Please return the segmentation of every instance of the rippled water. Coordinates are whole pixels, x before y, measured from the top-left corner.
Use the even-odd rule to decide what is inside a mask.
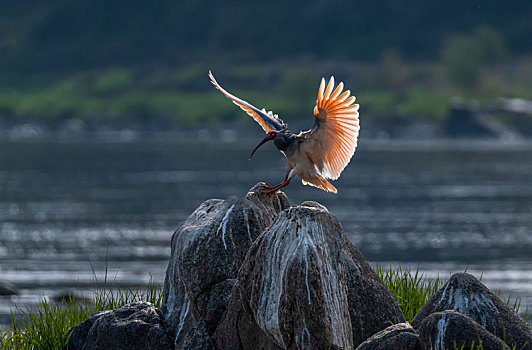
[[[65,141],[0,142],[0,282],[10,282],[20,290],[20,296],[0,298],[0,327],[6,327],[10,319],[10,310],[16,304],[24,307],[43,297],[50,297],[68,289],[89,294],[98,285],[116,283],[123,287],[143,287],[151,278],[158,282],[163,281],[170,249],[170,238],[174,229],[205,199],[244,195],[257,181],[264,180],[272,184],[280,182],[284,176],[285,160],[271,145],[263,147],[250,162],[247,157],[256,142],[214,142],[184,141],[163,138],[144,141],[134,139],[129,142]],[[295,181],[285,190],[293,203],[314,199],[327,206],[340,220],[346,233],[369,260],[417,267],[429,277],[448,277],[450,273],[467,270],[477,276],[483,275],[483,283],[505,295],[521,296],[523,305],[532,305],[532,142],[500,143],[495,141],[410,143],[406,142],[382,143],[363,140],[352,162],[334,185],[340,190],[338,195],[327,194]]]

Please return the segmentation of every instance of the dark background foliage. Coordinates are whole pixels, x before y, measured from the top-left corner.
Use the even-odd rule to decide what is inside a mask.
[[[53,70],[72,70],[98,67],[152,63],[181,64],[208,58],[264,61],[301,55],[310,55],[319,59],[344,58],[371,62],[378,59],[384,49],[394,48],[409,60],[437,59],[446,38],[450,33],[467,33],[482,25],[491,27],[507,39],[508,48],[515,54],[530,53],[530,35],[532,3],[525,1],[463,1],[459,0],[439,1],[410,0],[310,1],[275,1],[243,0],[226,2],[189,0],[171,1],[80,0],[22,1],[3,1],[0,5],[0,47],[3,53],[0,58],[2,69]]]

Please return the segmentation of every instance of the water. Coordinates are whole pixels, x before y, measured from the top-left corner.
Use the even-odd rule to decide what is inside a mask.
[[[182,141],[177,138],[161,137],[145,140],[132,138],[119,142],[96,140],[74,141],[0,141],[0,282],[10,282],[20,290],[20,296],[0,298],[0,327],[5,328],[11,320],[10,311],[15,305],[25,307],[44,297],[52,297],[67,290],[91,294],[95,287],[119,283],[121,287],[144,287],[150,279],[162,284],[170,250],[170,238],[176,227],[205,199],[244,195],[260,179],[276,185],[284,178],[285,160],[270,144],[260,149],[251,162],[248,157],[256,142],[252,140],[234,143],[230,137],[223,141]],[[429,277],[447,277],[452,273],[466,270],[481,278],[490,288],[501,291],[503,296],[520,296],[524,307],[532,304],[532,142],[506,143],[493,141],[461,142],[444,141],[425,143],[362,141],[352,162],[334,185],[339,189],[339,195],[331,195],[293,181],[286,191],[293,204],[315,199],[327,206],[340,220],[346,233],[370,261],[418,268]]]

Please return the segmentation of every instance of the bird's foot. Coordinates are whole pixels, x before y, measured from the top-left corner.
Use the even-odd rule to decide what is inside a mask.
[[[265,184],[261,184],[260,187],[265,189],[269,191],[269,190],[273,190],[275,187],[270,186],[268,183],[263,183]]]
[[[272,187],[268,185],[266,186],[260,186],[266,189],[266,191],[260,192],[263,194],[272,195],[282,188],[287,186],[290,182],[290,180],[286,180],[286,178],[282,183],[276,186]]]
[[[275,194],[278,190],[278,189],[274,187],[274,188],[269,189],[271,190],[262,191],[261,194],[265,194],[271,196]]]

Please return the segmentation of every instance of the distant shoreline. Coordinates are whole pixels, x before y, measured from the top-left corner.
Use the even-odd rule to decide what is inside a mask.
[[[119,142],[128,142],[133,140],[166,137],[175,139],[198,140],[202,141],[219,140],[230,143],[239,140],[256,140],[263,132],[253,121],[239,120],[214,123],[198,123],[192,126],[184,126],[166,118],[155,118],[148,120],[137,118],[100,118],[53,120],[43,120],[35,118],[14,118],[0,118],[0,140],[5,141],[40,140],[54,140],[63,141],[87,139],[108,140]],[[499,140],[507,142],[532,140],[532,133],[528,124],[524,128],[514,125],[510,127],[495,123],[491,120],[483,124],[469,121],[455,122],[450,117],[442,121],[426,120],[413,117],[409,118],[396,116],[365,118],[361,115],[361,128],[359,139],[386,142],[392,140],[424,141],[454,139],[474,140],[479,139]],[[309,118],[299,118],[288,122],[290,129],[295,132],[308,129],[311,125]],[[529,122],[532,126],[532,117]]]

